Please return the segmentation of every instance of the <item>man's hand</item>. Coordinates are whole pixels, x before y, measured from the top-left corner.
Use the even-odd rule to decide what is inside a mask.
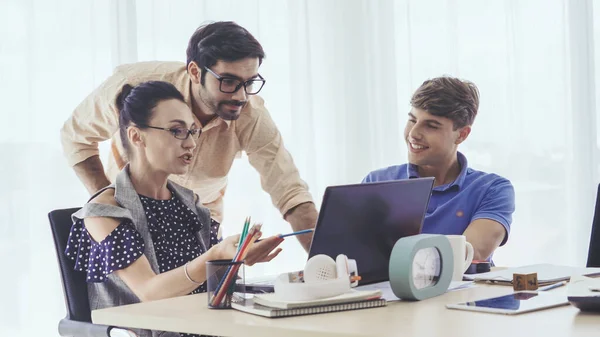
[[[77,164],[73,167],[75,172],[86,188],[91,195],[92,195],[99,190],[111,184],[104,172],[104,169],[101,161],[98,155],[95,155]]]
[[[313,202],[307,202],[297,206],[288,211],[284,217],[285,220],[291,224],[293,231],[298,231],[306,229],[310,229],[315,228],[318,217],[318,213]],[[308,252],[312,241],[313,233],[298,235],[297,238],[304,249]]]

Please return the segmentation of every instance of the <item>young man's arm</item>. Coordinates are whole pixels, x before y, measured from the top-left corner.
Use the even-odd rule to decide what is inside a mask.
[[[61,130],[61,139],[63,150],[68,162],[74,169],[79,178],[91,194],[110,183],[104,172],[103,166],[99,158],[98,143],[108,139],[118,130],[118,111],[115,100],[125,82],[125,78],[118,72],[114,74],[110,77],[80,103],[71,116],[64,124]]]
[[[504,226],[494,220],[486,219],[478,219],[471,222],[463,234],[468,242],[471,243],[474,249],[474,260],[486,260],[500,245],[506,236],[508,235]]]
[[[510,231],[510,227],[512,220],[512,215],[515,209],[515,197],[514,190],[510,182],[506,179],[502,178],[498,178],[489,188],[471,220],[471,222],[463,234],[466,236],[467,241],[473,245],[474,251],[474,259],[479,260],[485,260],[489,258],[498,247],[506,243]]]
[[[240,143],[248,155],[250,164],[259,172],[263,190],[270,194],[273,203],[289,223],[294,231],[316,227],[318,213],[316,209],[306,183],[302,180],[290,154],[284,146],[281,135],[265,107],[262,98],[254,96],[249,103],[250,107],[248,114],[240,119],[245,118],[239,132]],[[308,252],[313,235],[308,234],[296,236],[304,248]]]

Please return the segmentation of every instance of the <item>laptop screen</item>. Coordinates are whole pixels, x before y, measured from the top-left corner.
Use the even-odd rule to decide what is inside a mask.
[[[418,178],[413,179],[341,186],[329,186],[325,191],[308,258],[318,254],[325,254],[335,259],[338,254],[344,254],[357,262],[358,273],[361,277],[361,285],[389,280],[389,260],[393,246],[402,237],[419,234],[430,197],[434,178]]]

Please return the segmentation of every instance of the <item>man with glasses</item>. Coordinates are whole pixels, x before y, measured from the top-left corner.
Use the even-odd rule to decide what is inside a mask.
[[[302,180],[289,152],[285,149],[281,136],[258,94],[265,84],[265,79],[257,72],[265,55],[261,45],[246,29],[232,22],[218,22],[198,27],[188,43],[186,64],[175,62],[143,62],[119,66],[112,75],[84,100],[65,123],[61,131],[62,145],[68,161],[91,194],[109,184],[128,161],[118,131],[118,111],[115,100],[124,84],[136,85],[142,82],[157,80],[170,82],[182,93],[186,102],[193,111],[196,125],[200,126],[199,134],[191,165],[187,174],[170,178],[175,182],[195,191],[217,221],[222,222],[223,199],[227,184],[227,177],[234,159],[243,151],[247,153],[250,163],[259,173],[263,189],[270,194],[273,203],[295,231],[314,227],[318,216],[306,183]],[[106,172],[99,158],[98,143],[111,138],[111,152]],[[187,138],[195,130],[178,130],[166,129],[179,139]],[[297,236],[304,248],[308,251],[312,235]],[[165,129],[159,125],[153,127]]]

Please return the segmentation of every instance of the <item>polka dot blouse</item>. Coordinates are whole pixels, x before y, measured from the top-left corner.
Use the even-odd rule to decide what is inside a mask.
[[[179,267],[199,256],[205,252],[195,234],[203,227],[195,213],[186,206],[173,194],[169,200],[158,200],[140,195],[140,199],[144,209],[160,273]],[[75,270],[87,272],[87,282],[102,282],[106,280],[107,276],[117,270],[124,269],[143,255],[145,244],[142,237],[130,220],[125,220],[117,227],[101,242],[97,242],[92,239],[86,229],[82,220],[77,220],[72,226],[67,246],[65,252],[69,258],[75,261]],[[217,235],[219,226],[218,222],[211,219],[210,247],[218,243]],[[195,289],[192,293],[206,292],[205,283]]]

